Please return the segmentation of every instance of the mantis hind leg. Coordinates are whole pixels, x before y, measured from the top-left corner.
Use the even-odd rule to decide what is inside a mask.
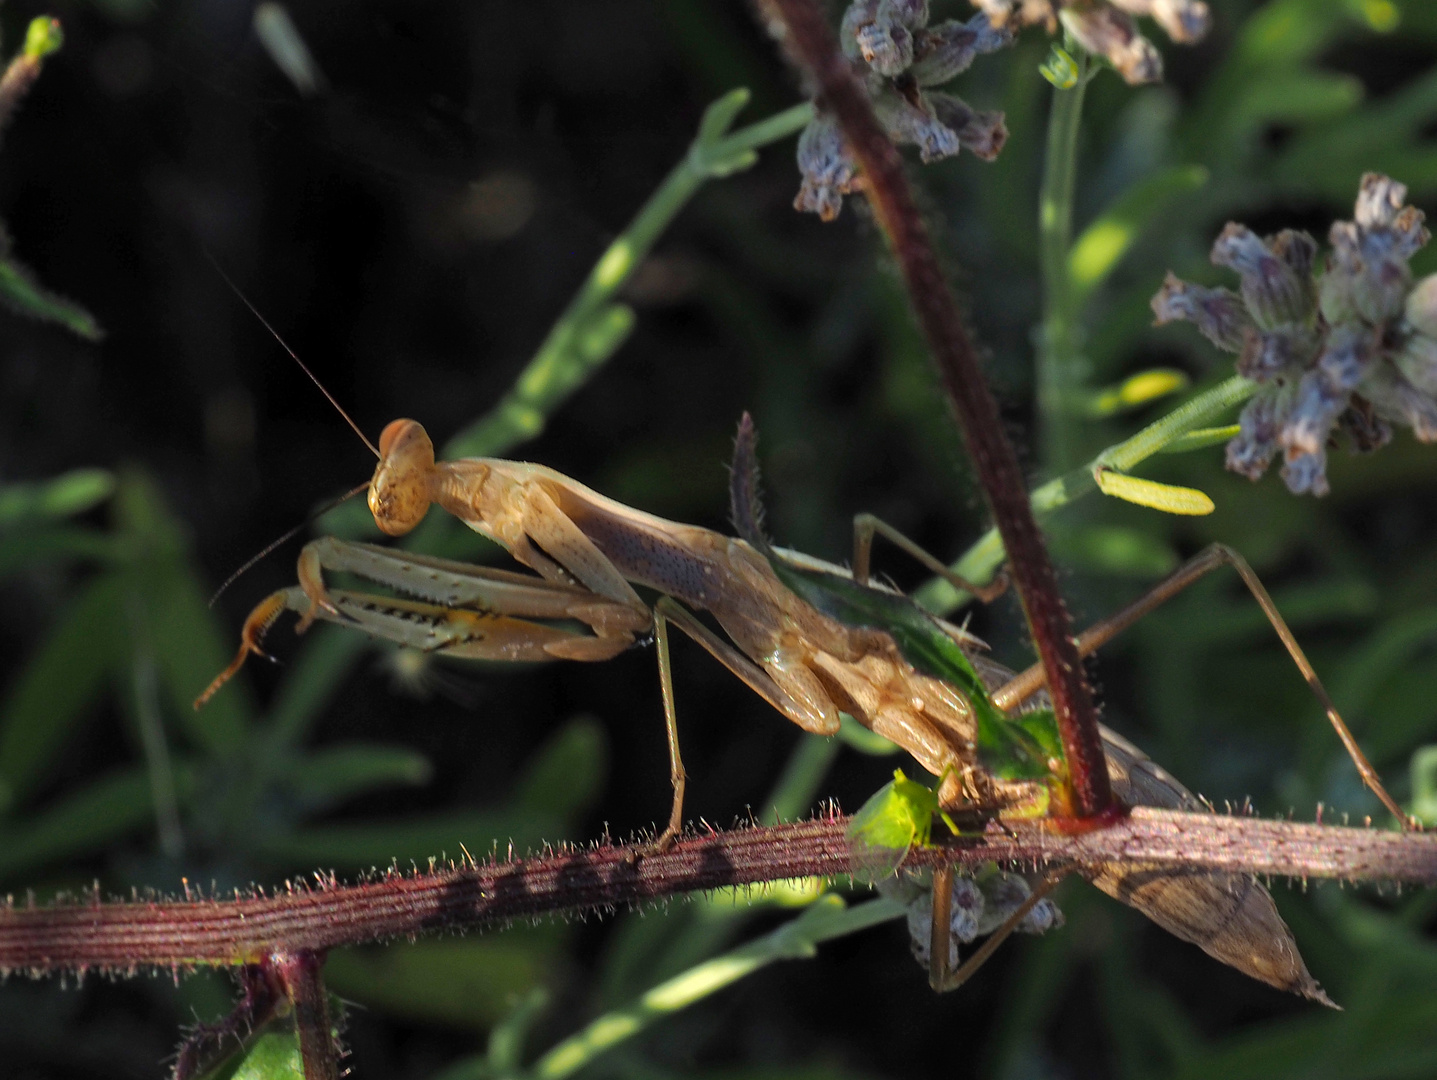
[[[1236,571],[1272,626],[1292,660],[1323,707],[1330,722],[1365,783],[1390,813],[1409,828],[1421,828],[1400,807],[1386,790],[1377,772],[1360,748],[1295,637],[1252,568],[1234,549],[1222,544],[1213,544],[1194,557],[1144,595],[1114,615],[1096,624],[1078,637],[1078,648],[1081,656],[1090,655],[1126,629],[1210,572],[1224,565],[1230,566]],[[1010,710],[1044,686],[1044,676],[1040,665],[1033,665],[993,693],[993,701],[1001,710]]]
[[[1001,595],[1008,587],[1007,571],[1001,571],[988,585],[977,585],[952,571],[941,561],[890,525],[870,514],[862,513],[853,518],[854,543],[852,569],[854,580],[860,584],[867,584],[870,576],[872,543],[875,535],[881,535],[932,572],[943,578],[960,590],[971,593],[984,603],[990,603]]]

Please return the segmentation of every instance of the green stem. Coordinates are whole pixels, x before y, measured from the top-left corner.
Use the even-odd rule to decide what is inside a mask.
[[[655,1022],[694,1003],[776,961],[812,957],[819,943],[900,917],[905,909],[895,901],[879,899],[846,908],[839,897],[829,894],[812,904],[802,915],[766,935],[694,967],[650,989],[631,1004],[598,1017],[579,1032],[547,1051],[526,1075],[540,1080],[553,1080],[573,1074],[616,1045],[635,1036]]]
[[[1126,440],[1104,450],[1089,463],[1033,490],[1030,497],[1034,514],[1042,516],[1096,490],[1094,471],[1099,465],[1126,472],[1149,457],[1171,447],[1186,434],[1206,424],[1251,396],[1257,385],[1240,376],[1235,376],[1199,395]],[[952,566],[954,572],[971,581],[982,583],[990,579],[1006,555],[996,529],[990,529]],[[913,594],[916,601],[931,611],[944,614],[968,602],[972,595],[958,590],[940,578],[928,581]]]
[[[447,458],[496,455],[542,432],[549,416],[615,352],[631,332],[635,318],[631,309],[613,300],[671,222],[706,181],[751,166],[755,150],[800,131],[813,117],[813,107],[805,102],[726,136],[713,120],[726,114],[729,121],[747,99],[747,90],[730,93],[710,107],[695,142],[617,239],[608,247],[509,392],[490,412],[456,435],[443,450]]]
[[[1074,403],[1082,399],[1081,389],[1087,375],[1080,347],[1080,334],[1068,266],[1071,243],[1078,138],[1089,65],[1087,53],[1071,43],[1080,74],[1072,89],[1054,88],[1049,121],[1044,170],[1039,200],[1040,261],[1043,283],[1043,314],[1038,343],[1037,366],[1038,402],[1046,465],[1055,473],[1071,468],[1076,448]]]

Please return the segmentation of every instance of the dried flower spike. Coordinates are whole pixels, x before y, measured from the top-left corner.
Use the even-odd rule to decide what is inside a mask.
[[[986,161],[996,157],[1008,137],[1002,112],[977,111],[955,96],[929,92],[927,88],[945,84],[967,69],[976,57],[1013,44],[1013,31],[993,26],[986,15],[980,13],[964,23],[953,19],[930,27],[928,0],[856,0],[845,10],[839,34],[844,52],[862,78],[880,122],[895,143],[916,145],[924,163],[951,157],[966,149]],[[833,119],[820,112],[805,130],[799,141],[798,162],[803,179],[794,207],[817,213],[825,221],[833,220],[841,210],[843,196],[861,188],[862,181]]]
[[[1227,468],[1257,480],[1281,454],[1283,479],[1292,492],[1325,495],[1327,450],[1343,441],[1355,451],[1373,451],[1391,439],[1391,425],[1407,426],[1421,442],[1437,442],[1437,281],[1430,277],[1413,285],[1409,259],[1429,239],[1422,212],[1405,204],[1406,186],[1371,172],[1362,178],[1353,220],[1335,222],[1328,235],[1332,247],[1320,279],[1312,278],[1317,247],[1310,235],[1290,230],[1262,239],[1241,224],[1229,223],[1213,245],[1211,261],[1239,273],[1240,293],[1188,284],[1170,274],[1151,303],[1158,323],[1187,320],[1219,348],[1238,354],[1237,371],[1261,385],[1240,416],[1240,434],[1227,445]]]
[[[1161,80],[1163,62],[1155,46],[1138,32],[1133,16],[1151,16],[1176,44],[1191,44],[1204,38],[1211,23],[1208,5],[1200,0],[974,0],[975,5],[986,13],[994,27],[1042,25],[1052,34],[1060,22],[1087,50],[1107,59],[1129,84],[1139,84]]]

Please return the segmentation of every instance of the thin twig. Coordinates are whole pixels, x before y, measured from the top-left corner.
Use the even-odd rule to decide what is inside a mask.
[[[1093,700],[1076,647],[1071,621],[1058,589],[1056,575],[1030,507],[1024,478],[995,401],[986,384],[971,341],[905,177],[898,152],[877,121],[868,98],[814,0],[767,0],[767,7],[782,19],[785,46],[816,80],[820,104],[838,120],[847,143],[861,167],[866,194],[898,262],[919,323],[960,424],[968,452],[1008,556],[1034,644],[1044,667],[1069,769],[1075,816],[1086,818],[1102,815],[1114,804]]]

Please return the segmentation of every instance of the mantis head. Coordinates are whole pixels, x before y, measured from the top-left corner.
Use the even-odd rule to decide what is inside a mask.
[[[438,473],[433,443],[420,423],[410,419],[397,419],[386,426],[379,439],[380,460],[369,486],[368,505],[379,528],[389,536],[400,536],[409,532],[422,521],[433,498]]]

